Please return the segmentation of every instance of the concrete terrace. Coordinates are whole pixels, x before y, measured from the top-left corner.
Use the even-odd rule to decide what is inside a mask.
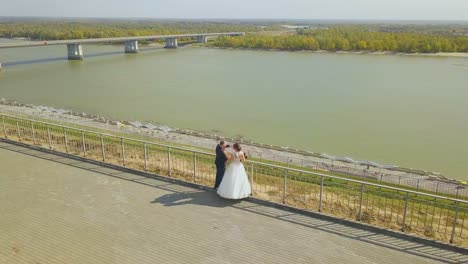
[[[259,204],[252,201],[229,201],[219,198],[215,193],[184,185],[162,178],[155,179],[74,159],[0,141],[0,263],[94,263],[335,263],[468,263],[468,256],[414,242],[291,212]]]

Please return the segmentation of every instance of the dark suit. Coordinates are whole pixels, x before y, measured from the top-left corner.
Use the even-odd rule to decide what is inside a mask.
[[[227,157],[226,156],[222,147],[218,144],[216,147],[216,156],[215,163],[217,171],[216,172],[216,177],[215,184],[214,188],[217,189],[219,186],[223,178],[226,168]],[[226,147],[229,147],[229,145],[226,145]]]

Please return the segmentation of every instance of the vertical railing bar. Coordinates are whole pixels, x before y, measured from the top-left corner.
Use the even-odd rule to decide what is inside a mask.
[[[384,210],[384,219],[388,219],[386,218],[387,214],[387,206],[388,194],[385,194]],[[390,221],[391,223],[391,220]]]
[[[19,128],[19,124],[18,121],[16,121],[17,133],[19,141],[20,143],[21,141],[21,137]]]
[[[147,171],[148,171],[147,164],[147,145],[145,141],[144,146],[144,170]]]
[[[441,206],[440,205],[439,214],[439,219],[437,227],[437,232],[439,232],[441,225],[442,215],[443,211],[443,207]]]
[[[69,153],[68,144],[68,140],[67,133],[65,128],[63,128],[64,135],[65,145],[66,152],[67,154]]]
[[[333,204],[334,206],[333,197],[334,193],[335,189],[334,191],[335,184],[332,182],[330,182],[331,190],[330,192],[327,192],[331,194],[331,198],[329,199],[328,200],[328,196],[326,196],[327,200],[331,201],[329,202],[330,206],[330,209],[333,210]]]
[[[286,198],[287,184],[287,176],[288,170],[285,170],[284,174],[283,189],[283,204],[287,203],[286,202]],[[289,167],[289,164],[288,165]]]
[[[31,126],[33,141],[33,145],[36,145],[37,144],[36,140],[35,131],[34,124],[31,120]]]
[[[360,199],[360,203],[358,215],[358,221],[361,221],[362,217],[362,210],[363,200],[364,184],[361,184]]]
[[[466,212],[463,212],[463,217],[461,218],[462,220],[461,225],[460,223],[461,229],[460,227],[460,232],[459,236],[462,237],[464,226],[464,222],[466,218]]]
[[[168,147],[168,176],[171,176],[171,149],[172,148]]]
[[[121,143],[122,159],[122,163],[124,167],[126,166],[125,163],[125,153],[124,140],[123,138],[119,138],[121,139]]]
[[[452,230],[451,237],[449,242],[452,243],[454,243],[454,238],[456,229],[456,225],[459,211],[459,204],[460,203],[456,202],[456,207],[454,219],[453,224]]]
[[[405,201],[405,206],[403,214],[402,227],[402,232],[405,232],[406,224],[406,220],[408,207],[409,193],[410,192],[406,192]]]
[[[193,182],[196,182],[196,178],[197,164],[197,159],[196,152],[193,152],[194,163],[193,172]]]
[[[103,162],[105,162],[105,150],[104,141],[103,134],[100,134],[101,143],[101,147],[102,157]]]
[[[437,198],[434,198],[434,201],[432,203],[433,207],[432,212],[432,216],[431,223],[430,226],[431,224],[431,229],[433,229],[435,214],[435,210],[436,206]]]
[[[410,221],[409,226],[411,227],[413,226],[412,223],[414,216],[414,212],[415,202],[417,201],[417,197],[416,196],[413,200],[413,203],[411,207]]]
[[[85,158],[86,156],[86,149],[85,142],[84,131],[81,131],[82,143],[82,148],[84,156]]]
[[[427,202],[426,205],[424,220],[424,226],[423,226],[426,230],[427,226],[427,220],[428,216],[429,204],[431,203]]]
[[[254,165],[252,162],[251,167],[251,177],[250,175],[251,179],[251,196],[253,195],[254,181]]]
[[[47,130],[48,139],[49,149],[52,149],[51,138],[50,132],[50,128],[48,124],[47,126],[46,124]]]
[[[7,138],[8,138],[7,131],[6,132],[6,127],[4,117],[2,114],[2,121],[4,133],[4,137]]]
[[[449,222],[451,221],[448,221],[450,214],[450,210],[451,209],[447,208],[447,215],[445,219],[446,219],[445,226],[444,234],[447,234],[447,231],[449,227]]]
[[[323,192],[324,182],[324,178],[325,177],[321,176],[320,188],[319,203],[319,212],[322,212],[323,208],[322,205],[323,207]]]

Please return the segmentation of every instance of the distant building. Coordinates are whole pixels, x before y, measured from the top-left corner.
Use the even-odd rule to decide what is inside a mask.
[[[309,29],[310,27],[311,26],[303,25],[283,25],[280,27],[287,29]]]

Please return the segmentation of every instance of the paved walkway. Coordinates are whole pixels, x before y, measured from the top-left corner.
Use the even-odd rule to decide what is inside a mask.
[[[435,263],[439,260],[448,263],[461,263],[468,260],[466,256],[386,236],[296,214],[246,201],[238,202],[222,200],[213,193],[136,175],[5,143],[0,142],[0,263],[68,263],[139,263],[361,263]]]

